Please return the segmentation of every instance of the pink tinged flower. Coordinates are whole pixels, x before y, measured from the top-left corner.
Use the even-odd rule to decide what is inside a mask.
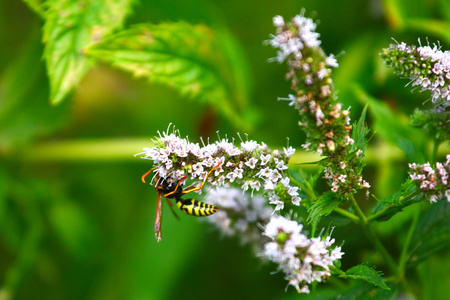
[[[267,155],[261,154],[260,159],[261,161],[261,165],[266,165],[270,159],[271,157],[270,153],[269,155],[268,153]]]
[[[332,192],[337,192],[337,191],[339,187],[337,186],[333,186],[331,189]]]
[[[276,168],[280,170],[284,170],[289,168],[286,166],[284,161],[283,160],[279,160],[279,162],[275,157],[276,161]]]
[[[292,197],[291,201],[293,205],[299,206],[300,204],[301,198],[297,196],[293,196],[295,197]]]
[[[338,181],[339,180],[343,183],[347,182],[346,181],[347,175],[342,174],[338,177]]]
[[[250,140],[251,141],[242,142],[241,144],[241,148],[246,151],[251,152],[257,148],[258,147],[258,143],[256,141]]]
[[[290,186],[288,189],[288,191],[287,191],[290,196],[298,196],[298,192],[296,192],[300,189],[297,187]]]
[[[243,177],[243,169],[239,168],[236,168],[234,171],[235,174],[237,178],[238,178],[242,179]]]
[[[260,182],[255,180],[256,181],[251,181],[250,186],[252,189],[256,189],[258,191],[260,190],[261,184]]]
[[[340,167],[341,169],[345,169],[346,165],[344,161],[341,161],[340,163]]]
[[[245,162],[245,166],[246,164],[250,169],[254,169],[256,165],[256,164],[258,161],[259,160],[253,157],[252,157],[247,161]]]
[[[330,54],[326,59],[325,61],[328,66],[336,68],[339,67],[339,64],[338,64],[336,59],[333,54]]]
[[[227,174],[226,177],[231,183],[234,182],[234,181],[236,178],[237,177],[235,173],[233,172],[231,172]]]
[[[282,16],[278,15],[274,17],[273,18],[273,22],[274,26],[278,27],[282,27],[285,26],[285,22]]]
[[[274,181],[268,180],[266,182],[265,180],[264,189],[267,190],[273,190],[275,187],[274,183],[272,182]]]
[[[267,167],[261,170],[260,171],[257,175],[259,175],[261,177],[267,177],[271,176],[271,175],[273,171],[269,168]]]
[[[296,149],[290,146],[286,149],[287,148],[283,148],[285,156],[288,158],[289,158],[295,153]]]

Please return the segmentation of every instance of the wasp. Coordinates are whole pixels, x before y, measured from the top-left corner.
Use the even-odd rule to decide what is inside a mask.
[[[177,207],[188,215],[200,217],[203,216],[208,216],[214,214],[219,208],[194,199],[182,199],[181,197],[184,195],[192,192],[201,190],[205,184],[207,179],[213,171],[221,165],[221,163],[219,163],[210,170],[205,177],[201,185],[194,187],[191,186],[184,189],[182,182],[188,177],[185,176],[175,182],[172,178],[169,177],[161,180],[157,174],[156,179],[155,189],[157,190],[157,199],[154,230],[156,239],[159,243],[162,239],[161,227],[162,219],[162,207],[161,196],[167,199],[170,208],[177,219],[179,219],[172,207],[172,203],[168,199],[175,199]],[[156,166],[144,174],[141,178],[142,182],[145,183],[145,179],[150,173],[156,169]]]

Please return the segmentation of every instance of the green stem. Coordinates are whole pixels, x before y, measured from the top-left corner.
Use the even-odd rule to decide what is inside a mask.
[[[353,193],[350,197],[350,200],[353,207],[357,213],[362,224],[365,225],[367,224],[367,218],[364,213],[359,206],[356,201],[353,195]]]
[[[405,269],[406,263],[409,257],[408,252],[414,232],[415,232],[418,222],[420,218],[421,207],[419,204],[415,209],[412,222],[410,227],[404,244],[402,250],[401,255],[399,260],[399,264],[398,281],[400,281],[404,280],[405,274]]]
[[[357,224],[361,223],[360,222],[360,218],[352,213],[345,210],[341,208],[337,207],[334,211],[337,213],[341,214],[341,215],[346,217],[352,221],[353,222]]]

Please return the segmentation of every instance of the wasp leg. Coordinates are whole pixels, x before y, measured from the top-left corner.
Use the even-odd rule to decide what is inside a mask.
[[[200,186],[192,188],[182,191],[182,194],[186,194],[194,191],[201,190],[205,184],[207,179],[213,171],[221,165],[221,163],[218,163],[216,166],[211,169],[205,177],[205,178]]]
[[[162,231],[161,227],[162,219],[162,210],[161,195],[158,191],[157,193],[157,201],[155,219],[155,225],[154,227],[155,237],[158,243],[159,242],[162,240]]]
[[[180,186],[180,185],[183,180],[187,178],[187,176],[182,177],[179,181],[178,181],[176,186],[174,190],[170,192],[163,195],[165,197],[171,196],[171,195],[175,194]]]
[[[158,168],[156,167],[155,167],[151,169],[147,172],[141,176],[141,180],[144,184],[145,182],[146,184],[145,179],[150,173],[156,169]]]
[[[173,206],[169,199],[166,198],[166,199],[168,203],[169,207],[176,218],[177,220],[181,220],[180,219],[173,208]]]

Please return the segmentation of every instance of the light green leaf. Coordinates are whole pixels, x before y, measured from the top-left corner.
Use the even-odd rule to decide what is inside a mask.
[[[377,271],[373,268],[371,268],[366,265],[362,264],[351,268],[344,274],[346,275],[340,275],[340,277],[347,278],[357,279],[361,279],[366,281],[385,290],[390,290],[390,288],[386,285],[385,281],[384,281],[381,276],[383,274],[379,271]]]
[[[202,25],[193,25],[180,22],[178,23],[165,23],[156,25],[148,24],[142,24],[120,32],[97,44],[90,46],[86,52],[88,56],[107,62],[138,77],[144,77],[155,83],[163,84],[173,88],[185,96],[214,106],[236,125],[244,129],[248,128],[251,122],[242,112],[247,105],[247,88],[243,82],[247,81],[239,75],[241,68],[234,63],[232,58],[240,55],[232,54],[234,47],[225,33]]]
[[[47,9],[44,16],[45,18],[44,35],[43,40],[45,44],[45,53],[44,57],[46,61],[48,74],[50,78],[51,93],[50,97],[53,104],[59,104],[78,83],[89,67],[89,63],[87,59],[84,55],[84,49],[91,44],[100,41],[104,36],[121,27],[125,17],[130,10],[132,0],[111,0],[105,1],[87,0],[83,1],[73,0],[50,0],[46,2]]]

